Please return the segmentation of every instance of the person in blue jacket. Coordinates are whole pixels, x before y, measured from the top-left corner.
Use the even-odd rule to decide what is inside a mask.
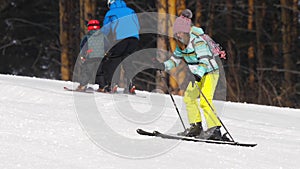
[[[106,14],[103,23],[102,31],[104,35],[108,36],[112,47],[108,51],[105,57],[106,61],[104,70],[102,72],[105,76],[105,84],[99,84],[98,92],[115,92],[111,89],[114,88],[113,84],[111,84],[113,75],[120,77],[119,68],[117,71],[117,68],[122,62],[123,70],[125,70],[125,77],[124,81],[126,86],[125,85],[124,93],[128,93],[135,94],[135,87],[130,79],[128,74],[133,71],[133,67],[131,63],[126,62],[126,58],[137,50],[138,45],[139,41],[139,33],[140,27],[137,15],[133,9],[129,8],[123,0],[108,0],[107,2],[109,9]]]

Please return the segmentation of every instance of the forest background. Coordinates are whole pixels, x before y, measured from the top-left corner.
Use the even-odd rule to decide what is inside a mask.
[[[226,75],[227,87],[227,100],[277,106],[282,106],[300,108],[300,43],[299,26],[300,20],[300,0],[188,0],[125,0],[128,6],[134,9],[137,13],[148,12],[156,12],[178,16],[183,9],[190,8],[194,14],[192,20],[194,25],[202,27],[204,31],[219,43],[227,53],[227,59],[222,61]],[[90,19],[97,19],[102,22],[105,14],[108,9],[106,0],[41,0],[37,1],[25,0],[0,0],[0,73],[53,79],[72,80],[73,70],[79,51],[80,40],[86,32],[86,22]],[[173,39],[165,36],[149,34],[142,34],[139,49],[150,48],[159,48],[171,51],[175,48]],[[136,84],[138,89],[151,91],[157,87],[167,92],[166,88],[158,81],[155,70],[145,70],[135,77]],[[185,77],[185,66],[180,66],[168,75],[168,83],[173,94],[182,95],[183,91],[179,86]],[[170,32],[174,19],[158,18],[157,26]]]

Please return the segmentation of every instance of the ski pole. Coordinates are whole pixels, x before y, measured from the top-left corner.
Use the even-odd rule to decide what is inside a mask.
[[[225,126],[221,119],[219,118],[215,112],[214,108],[212,106],[208,101],[208,100],[199,87],[197,83],[196,86],[202,96],[205,100],[209,106],[210,108],[217,117],[221,124],[224,128],[226,132],[229,136],[233,142],[235,142],[233,138],[226,127]]]
[[[164,83],[167,88],[167,89],[172,101],[175,108],[179,117],[185,131],[186,129],[186,128],[183,121],[178,109],[174,99],[168,86],[166,80],[163,76],[161,70],[159,70],[160,72],[160,76],[164,82]]]

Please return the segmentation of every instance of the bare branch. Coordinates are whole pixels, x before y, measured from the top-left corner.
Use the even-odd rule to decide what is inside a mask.
[[[283,72],[287,72],[300,75],[300,71],[292,70],[283,69],[271,68],[257,68],[258,71],[268,71]]]
[[[32,22],[24,19],[18,18],[9,18],[5,20],[5,22],[14,21],[16,21],[28,24],[35,26],[36,26],[49,30],[51,30],[51,28],[49,27],[44,26],[44,25]]]

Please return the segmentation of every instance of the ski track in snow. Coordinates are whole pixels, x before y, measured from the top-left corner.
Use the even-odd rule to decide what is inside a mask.
[[[135,168],[152,169],[156,168],[163,169],[185,169],[204,168],[223,169],[227,168],[248,169],[281,169],[295,169],[300,168],[299,160],[300,148],[300,109],[284,108],[251,104],[216,101],[221,107],[220,117],[233,137],[235,141],[257,143],[256,147],[252,148],[179,141],[141,136],[134,131],[138,128],[142,128],[146,130],[175,131],[172,127],[178,130],[182,129],[177,114],[169,96],[160,94],[153,94],[141,91],[136,91],[140,94],[147,96],[147,99],[128,95],[114,95],[98,93],[92,94],[70,92],[63,89],[64,85],[73,89],[77,85],[72,82],[6,75],[0,75],[0,169],[9,169],[21,168],[28,169],[103,169],[131,169]],[[106,148],[93,139],[86,131],[78,113],[77,101],[85,101],[91,97],[106,124],[110,127],[111,131],[126,139],[119,139],[112,138],[110,144],[120,147],[120,151]],[[178,96],[174,96],[181,115],[186,124],[187,119],[182,98]],[[110,132],[102,132],[103,138],[110,138]],[[160,151],[159,146],[170,147]],[[137,112],[138,118],[130,115]],[[87,117],[90,110],[87,106]],[[138,144],[143,141],[148,144]],[[158,154],[151,154],[152,151]],[[134,154],[141,154],[135,157]]]

